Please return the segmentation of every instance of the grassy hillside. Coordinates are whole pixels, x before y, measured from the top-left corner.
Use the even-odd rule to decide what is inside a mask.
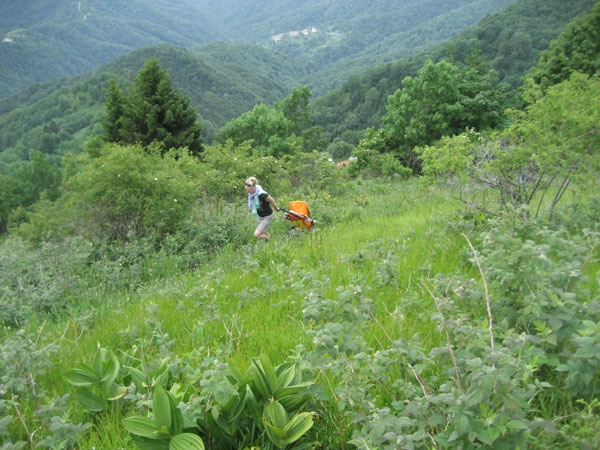
[[[200,369],[188,358],[211,359],[231,363],[245,371],[254,356],[265,354],[277,365],[295,353],[306,354],[319,348],[318,336],[312,335],[318,324],[308,319],[306,308],[314,308],[316,300],[334,299],[346,292],[368,303],[369,311],[355,338],[364,340],[364,350],[370,352],[389,348],[389,339],[410,339],[417,332],[432,349],[442,339],[432,322],[422,320],[431,311],[432,303],[419,284],[428,278],[459,269],[466,261],[460,253],[466,244],[460,236],[440,225],[456,211],[456,206],[443,191],[429,193],[416,183],[367,183],[351,188],[340,198],[315,198],[310,203],[313,216],[318,222],[314,236],[285,236],[290,223],[278,218],[273,227],[273,241],[267,245],[245,244],[240,248],[226,247],[195,270],[183,273],[172,262],[157,255],[146,258],[142,270],[149,275],[146,282],[112,292],[93,287],[96,282],[90,279],[86,299],[74,305],[67,318],[56,323],[46,323],[41,330],[39,346],[52,342],[59,344],[52,356],[52,368],[36,381],[55,397],[74,392],[61,375],[77,363],[88,363],[98,344],[119,354],[119,358],[132,351],[132,345],[142,345],[147,362],[162,358],[172,364],[177,360],[186,361],[189,370]],[[129,435],[118,424],[128,413],[108,413],[83,435],[80,448],[136,448]],[[327,448],[337,448],[351,438],[354,427],[341,415],[341,430],[322,423],[314,435]],[[74,403],[73,423],[87,420],[83,411]],[[239,220],[251,231],[251,224],[245,215]],[[293,199],[279,196],[280,205]],[[354,209],[351,203],[359,201],[361,209]],[[330,388],[337,388],[334,375]]]
[[[164,337],[169,336],[168,355],[183,357],[203,348],[208,352],[227,351],[223,358],[244,370],[255,356],[264,353],[276,364],[280,364],[301,346],[308,350],[315,347],[316,338],[312,337],[303,318],[311,298],[336,298],[343,289],[372,299],[377,321],[370,319],[360,332],[368,348],[384,350],[388,344],[386,334],[393,339],[409,339],[418,332],[433,346],[440,341],[433,325],[424,326],[418,315],[430,309],[431,301],[424,298],[421,311],[405,311],[405,318],[394,317],[404,298],[420,290],[417,283],[424,273],[449,273],[461,263],[459,237],[446,234],[443,229],[436,226],[434,218],[451,213],[452,207],[438,194],[427,204],[417,205],[418,186],[398,185],[387,194],[383,194],[384,186],[365,186],[362,198],[370,203],[354,218],[332,226],[323,221],[314,237],[285,238],[284,234],[287,224],[281,220],[277,223],[273,245],[226,250],[203,269],[187,274],[169,274],[165,279],[152,282],[128,300],[115,298],[95,313],[95,322],[112,325],[95,326],[78,339],[78,349],[66,347],[56,362],[66,370],[70,368],[73,360],[86,361],[98,341],[107,348],[126,350],[121,335],[136,330],[141,333],[136,339],[151,335],[159,324]],[[105,448],[119,441],[121,446],[129,441],[128,435],[105,423],[101,432],[89,433],[81,445]],[[327,448],[334,448],[351,435],[352,427],[336,431]],[[59,393],[71,390],[59,376],[49,380]],[[328,215],[315,201],[314,216],[318,221]],[[147,357],[160,349],[151,345]],[[328,207],[346,209],[339,202]],[[444,240],[442,245],[433,245],[434,239]],[[397,273],[392,267],[402,268]]]
[[[491,252],[505,245],[529,245],[532,266],[509,260],[502,270],[506,277],[518,273],[531,283],[555,270],[554,262],[532,256],[547,247],[543,242],[526,241],[528,225],[494,244],[494,231],[460,218],[461,209],[449,189],[432,189],[414,181],[351,183],[338,197],[312,195],[310,205],[318,227],[313,235],[286,237],[288,222],[276,219],[272,243],[226,246],[195,269],[182,271],[173,255],[147,253],[121,260],[122,269],[106,267],[105,275],[76,281],[88,287],[56,323],[42,317],[29,323],[24,340],[5,329],[2,350],[5,364],[12,364],[18,352],[35,347],[31,376],[50,399],[70,394],[69,412],[55,399],[53,414],[62,414],[63,428],[57,427],[56,438],[79,439],[79,448],[137,448],[121,422],[125,417],[146,412],[148,394],[131,386],[124,407],[89,415],[76,400],[76,390],[62,375],[79,364],[90,364],[99,345],[116,355],[124,375],[130,366],[146,368],[151,378],[161,376],[162,383],[187,386],[179,404],[186,416],[201,419],[194,410],[200,408],[227,415],[226,403],[236,395],[222,378],[229,364],[244,372],[257,355],[266,355],[274,365],[294,360],[311,382],[309,410],[315,413],[314,425],[299,443],[314,442],[325,448],[394,448],[396,439],[411,437],[418,448],[425,447],[430,438],[417,438],[419,423],[426,429],[432,401],[436,402],[453,430],[460,429],[460,414],[451,411],[455,396],[475,403],[468,407],[470,424],[486,420],[480,406],[502,408],[495,401],[511,397],[505,390],[521,392],[532,375],[506,353],[522,351],[521,360],[534,365],[544,344],[528,343],[539,350],[531,355],[523,343],[517,344],[503,319],[501,281]],[[511,419],[512,427],[493,435],[473,430],[473,447],[487,448],[485,442],[531,443],[527,448],[562,448],[569,443],[596,446],[598,418],[560,402],[564,395],[539,385],[539,399],[525,417],[518,416],[516,407],[492,419],[486,430],[500,428]],[[586,247],[591,256],[583,263],[584,274],[573,279],[571,289],[583,303],[599,296],[597,249]],[[498,359],[490,359],[485,284],[489,284]],[[28,439],[22,426],[15,420],[9,428],[13,441]],[[572,229],[571,244],[555,242],[551,248],[559,253],[576,241],[577,230]],[[539,296],[553,285],[528,285]],[[502,390],[491,397],[487,384],[495,381]],[[559,415],[552,427],[538,427],[554,415]],[[250,235],[251,224],[245,215],[239,219]],[[527,441],[521,427],[531,428],[534,437]],[[457,362],[450,362],[447,345],[456,353]],[[280,204],[297,197],[289,194],[278,197]],[[122,284],[118,280],[121,275],[139,281]],[[94,426],[84,431],[76,426],[90,421]],[[588,200],[579,196],[568,199],[582,205]],[[444,439],[443,427],[437,427],[436,439]],[[464,394],[456,384],[459,370]],[[591,403],[588,411],[597,413],[597,405]],[[217,436],[216,428],[202,437]],[[26,418],[32,427],[37,419]],[[497,223],[492,230],[504,229]],[[121,376],[119,382],[132,382]]]
[[[600,158],[598,47],[588,45],[600,12],[597,4],[590,15],[571,24],[537,65],[535,76],[544,83],[524,89],[521,106],[493,131],[472,121],[444,130],[427,126],[486,113],[473,98],[499,106],[487,69],[476,57],[465,71],[452,62],[428,63],[390,104],[385,133],[369,131],[348,167],[334,165],[325,152],[305,150],[293,137],[314,129],[308,118],[308,90],[298,89],[275,108],[262,107],[233,123],[276,145],[290,141],[289,152],[282,154],[239,140],[204,146],[200,157],[180,149],[164,151],[159,142],[89,139],[84,153],[64,156],[62,169],[50,164],[76,129],[83,135],[86,121],[98,116],[107,77],[115,75],[126,86],[150,54],[188,83],[198,73],[207,91],[222,95],[220,77],[232,71],[241,79],[249,74],[238,61],[243,55],[268,78],[277,71],[280,56],[232,44],[205,47],[208,56],[168,46],[140,49],[135,60],[115,60],[111,70],[61,85],[61,95],[43,104],[45,85],[31,91],[36,100],[26,107],[13,98],[4,115],[38,123],[1,157],[18,169],[11,175],[0,174],[0,211],[4,235],[0,237],[0,443],[3,449],[76,448],[164,450],[333,449],[385,450],[433,448],[599,448],[600,408]],[[113,88],[111,105],[116,139],[178,124],[170,84],[154,62],[138,75],[135,87],[141,101],[128,103]],[[294,200],[306,200],[317,224],[311,234],[298,232],[278,212],[268,244],[253,237],[256,222],[247,209],[244,179],[254,174],[282,207]],[[405,142],[420,171],[417,179],[393,154]],[[363,79],[354,77],[336,106],[359,101]],[[461,92],[429,106],[434,93]],[[453,48],[456,56],[469,54],[467,43]],[[392,81],[380,79],[376,86],[388,89]],[[293,64],[281,79],[294,79]],[[367,91],[375,109],[377,92]],[[35,137],[40,151],[28,151]],[[418,60],[403,61],[405,70]]]

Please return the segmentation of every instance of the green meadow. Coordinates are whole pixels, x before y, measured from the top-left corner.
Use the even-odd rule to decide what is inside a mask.
[[[450,188],[437,188],[415,180],[352,180],[340,197],[311,195],[316,224],[312,233],[290,233],[290,223],[280,216],[273,225],[270,243],[248,241],[239,245],[226,245],[197,267],[183,272],[174,257],[158,252],[143,259],[140,270],[156,274],[135,285],[87,292],[59,321],[42,316],[22,333],[36,352],[48,352],[43,362],[30,361],[38,370],[33,389],[44,389],[43,401],[23,392],[19,411],[24,423],[44,428],[36,401],[51,402],[69,394],[61,413],[63,442],[84,449],[137,448],[123,420],[137,414],[153,416],[148,387],[162,384],[174,394],[186,424],[203,438],[206,448],[251,448],[250,435],[265,448],[405,448],[396,442],[404,438],[407,448],[446,448],[454,439],[443,428],[460,428],[461,416],[472,422],[463,430],[466,447],[505,442],[534,446],[533,439],[559,447],[574,438],[569,435],[574,428],[577,446],[596,442],[596,401],[580,404],[554,386],[558,376],[541,368],[540,359],[557,349],[531,337],[511,349],[519,325],[505,310],[503,282],[495,281],[496,263],[481,255],[479,270],[469,243],[480,249],[493,227],[468,216]],[[241,395],[228,375],[232,367],[241,372],[252,371],[257,359],[266,357],[275,366],[292,361],[306,386],[301,411],[310,412],[311,427],[289,445],[274,446],[248,411],[231,420],[244,432],[219,438],[215,416],[227,414],[231,399]],[[112,397],[96,387],[93,391],[104,404],[98,411],[76,398],[85,385],[69,383],[68,371],[83,366],[93,367],[98,347],[114,355],[121,365],[112,382],[125,390]],[[597,249],[591,244],[579,263],[582,271],[569,289],[591,305],[596,302],[599,289]],[[593,199],[573,194],[562,212],[568,215],[573,204],[593,208]],[[27,433],[17,417],[6,429],[26,443]],[[521,403],[510,404],[511,390],[529,392],[533,383],[537,390]],[[137,366],[149,380],[139,387],[127,372]],[[533,335],[545,335],[551,344],[561,341],[537,322]],[[251,237],[252,221],[242,209],[238,221]],[[524,276],[533,284],[544,274],[536,270]],[[530,289],[540,295],[551,286],[534,284]],[[496,328],[492,332],[486,306],[486,296]],[[503,269],[507,277],[518,276],[515,266]],[[490,353],[489,335],[494,333],[496,349]],[[558,256],[564,243],[557,245],[557,264],[568,264]],[[444,426],[435,423],[436,414],[446,422]],[[279,198],[280,205],[297,197]],[[450,440],[442,446],[440,436]]]

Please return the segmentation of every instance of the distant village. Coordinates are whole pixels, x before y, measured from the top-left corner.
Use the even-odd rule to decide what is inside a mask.
[[[317,28],[313,26],[312,26],[299,31],[293,31],[285,33],[280,34],[272,35],[270,39],[276,43],[280,41],[284,36],[293,37],[297,37],[301,35],[307,35],[311,33],[315,33],[319,31],[318,30]]]

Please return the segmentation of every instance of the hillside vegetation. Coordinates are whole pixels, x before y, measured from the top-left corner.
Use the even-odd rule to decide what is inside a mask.
[[[0,98],[5,98],[22,90],[34,83],[62,77],[72,76],[90,71],[97,67],[137,48],[164,43],[180,46],[190,46],[216,39],[221,36],[218,27],[207,16],[206,12],[192,1],[180,0],[164,2],[138,0],[134,1],[119,0],[115,1],[94,0],[72,1],[42,1],[36,0],[23,3],[5,3],[0,6],[0,62]]]
[[[300,81],[318,95],[322,95],[342,85],[351,74],[360,74],[372,67],[412,55],[437,45],[475,24],[486,16],[500,11],[514,0],[491,1],[487,0],[461,0],[441,3],[437,1],[413,1],[391,2],[377,0],[367,4],[359,1],[331,2],[307,1],[299,7],[298,2],[267,2],[242,6],[246,11],[251,10],[254,14],[250,16],[243,14],[229,13],[226,22],[238,25],[231,28],[232,36],[242,39],[255,35],[265,42],[265,30],[272,35],[296,30],[315,29],[308,34],[267,41],[269,46],[290,56],[298,66],[305,68],[308,76]],[[270,23],[265,24],[255,18],[267,17],[273,12],[278,18],[276,27]]]
[[[303,44],[292,52],[295,64],[303,70],[310,68],[314,72],[342,58],[349,58],[377,42],[383,42],[385,49],[414,48],[416,44],[407,39],[384,40],[410,28],[416,30],[429,26],[437,19],[438,36],[429,33],[428,45],[433,45],[475,23],[486,14],[495,12],[510,1],[468,0],[443,1],[371,2],[367,5],[360,2],[320,2],[309,0],[290,2],[251,2],[240,0],[224,2],[180,0],[170,2],[142,0],[130,1],[87,0],[76,2],[30,0],[0,6],[0,99],[15,94],[34,83],[84,73],[136,49],[163,43],[188,48],[208,42],[233,40],[239,42],[269,46],[271,35],[317,26],[329,37],[333,33],[340,38],[319,40],[317,49],[312,43]],[[303,78],[296,84],[310,84],[310,79]],[[346,72],[346,63],[337,69]],[[347,75],[341,74],[338,80],[344,81]],[[473,6],[465,13],[466,5]],[[376,63],[384,62],[383,55]]]
[[[109,80],[97,134],[84,138],[83,151],[58,154],[31,149],[25,164],[12,152],[11,173],[0,173],[0,430],[3,448],[188,450],[309,449],[597,448],[600,423],[600,86],[597,39],[600,4],[570,23],[526,75],[512,109],[506,109],[506,91],[480,49],[470,50],[464,62],[451,57],[427,60],[387,98],[380,126],[367,128],[354,147],[332,147],[315,121],[310,88],[300,85],[271,105],[259,104],[226,122],[207,143],[189,97],[177,89],[163,61],[196,61],[191,51],[160,46],[166,58],[140,58],[141,65]],[[243,181],[253,174],[282,207],[295,200],[306,200],[316,224],[310,233],[297,229],[277,211],[269,243],[256,239]],[[103,92],[92,77],[87,92],[67,83],[59,105],[89,101],[93,89]],[[276,69],[273,59],[255,54],[255,64],[267,73]],[[333,163],[326,149],[355,157],[346,165]],[[40,120],[47,135],[59,133],[58,125]],[[211,46],[212,58],[236,66]],[[138,50],[145,57],[157,48]]]
[[[2,102],[0,106],[0,170],[7,175],[29,158],[30,149],[40,150],[53,162],[67,152],[80,153],[83,140],[97,132],[109,78],[113,77],[126,87],[148,58],[157,58],[172,77],[175,88],[188,96],[203,125],[205,139],[210,142],[216,131],[228,121],[262,103],[269,105],[281,100],[307,76],[307,69],[282,53],[253,45],[230,42],[209,43],[189,50],[168,46],[150,47],[130,53],[83,76],[36,85]],[[369,127],[379,127],[385,112],[387,97],[400,88],[405,77],[415,75],[428,59],[438,61],[451,53],[460,64],[479,46],[483,58],[492,69],[499,69],[499,80],[511,81],[512,94],[503,100],[505,104],[515,103],[516,88],[522,76],[570,18],[589,9],[594,2],[587,0],[572,2],[566,10],[558,4],[544,7],[536,0],[527,0],[485,19],[480,25],[434,51],[373,68],[365,76],[353,75],[340,89],[318,98],[313,90],[312,118],[315,124],[323,128],[323,137],[342,149],[341,155],[344,159]],[[535,40],[535,47],[524,48],[510,44],[515,33]],[[320,84],[312,73],[310,85]],[[335,157],[340,157],[333,147],[330,151]]]
[[[247,60],[254,59],[253,70],[237,61],[222,60],[221,56],[213,48],[189,50],[166,45],[141,49],[113,61],[88,74],[72,79],[36,86],[4,103],[5,112],[0,117],[2,132],[0,138],[2,172],[11,171],[5,167],[27,159],[28,149],[36,149],[49,156],[52,162],[69,152],[80,153],[82,144],[88,136],[97,134],[108,88],[108,79],[115,78],[125,87],[131,85],[131,80],[148,59],[157,58],[164,69],[173,75],[174,86],[188,97],[204,128],[205,135],[209,137],[229,120],[261,103],[270,103],[282,99],[291,88],[291,80],[297,77],[297,69],[285,57],[277,56],[258,47],[242,45],[229,46],[225,44],[218,48],[230,55],[243,52]]]
[[[315,99],[313,107],[313,115],[316,123],[324,128],[325,134],[329,139],[345,142],[355,145],[367,127],[379,127],[385,113],[386,99],[402,86],[402,80],[409,76],[414,77],[419,69],[429,60],[436,62],[449,57],[459,63],[465,63],[474,51],[480,51],[482,57],[498,75],[498,80],[506,84],[507,93],[506,104],[513,106],[518,102],[518,89],[527,70],[536,64],[541,52],[548,49],[551,40],[557,37],[564,27],[576,17],[588,13],[597,1],[593,0],[580,0],[569,2],[567,9],[562,1],[523,0],[507,6],[501,11],[484,18],[476,25],[465,30],[459,35],[431,49],[407,58],[392,60],[385,64],[370,67],[363,76],[355,74],[346,81],[341,88],[330,91]],[[323,77],[335,76],[327,70],[322,73]]]

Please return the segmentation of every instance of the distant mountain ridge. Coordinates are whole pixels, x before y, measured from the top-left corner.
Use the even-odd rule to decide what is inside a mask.
[[[375,0],[366,3],[361,0],[296,0],[266,0],[259,2],[252,0],[172,0],[27,0],[0,4],[0,98],[6,98],[38,82],[85,73],[137,48],[165,43],[188,48],[209,42],[231,40],[268,46],[276,44],[269,37],[314,26],[323,32],[304,41],[272,48],[288,55],[311,76],[301,81],[317,92],[340,86],[351,71],[362,70],[412,50],[431,47],[515,0],[403,0],[399,1]],[[372,56],[358,65],[352,63],[352,58],[365,53]],[[318,76],[318,72],[340,61],[324,78]],[[417,43],[408,36],[416,34],[422,36]]]
[[[11,41],[0,42],[0,98],[9,96],[37,82],[84,73],[137,48],[164,43],[187,47],[218,39],[222,36],[217,27],[205,13],[190,0],[157,1],[137,0],[109,0],[56,1],[29,0],[22,2],[4,2],[0,7],[0,40],[13,37]]]
[[[99,133],[98,122],[102,113],[108,78],[114,77],[125,87],[129,85],[147,58],[157,58],[162,67],[170,73],[174,87],[189,97],[205,128],[205,137],[209,141],[219,127],[260,103],[272,104],[283,99],[293,87],[311,81],[312,86],[320,83],[319,77],[294,57],[282,53],[280,45],[265,46],[232,42],[208,42],[202,45],[187,49],[163,44],[133,51],[83,75],[35,84],[13,96],[0,100],[0,169],[27,158],[29,149],[39,149],[58,162],[63,153],[81,151],[81,145],[89,135]],[[400,87],[404,77],[415,74],[428,57],[436,61],[451,54],[460,62],[479,45],[487,62],[514,86],[525,70],[536,62],[540,50],[547,47],[550,40],[577,14],[586,13],[596,0],[574,0],[566,11],[560,0],[521,0],[495,14],[488,16],[477,25],[466,30],[456,38],[418,55],[371,67],[364,75],[354,74],[338,89],[320,96],[313,88],[312,117],[325,131],[324,136],[331,141],[339,138],[355,145],[365,127],[377,126],[385,110],[387,96]]]

